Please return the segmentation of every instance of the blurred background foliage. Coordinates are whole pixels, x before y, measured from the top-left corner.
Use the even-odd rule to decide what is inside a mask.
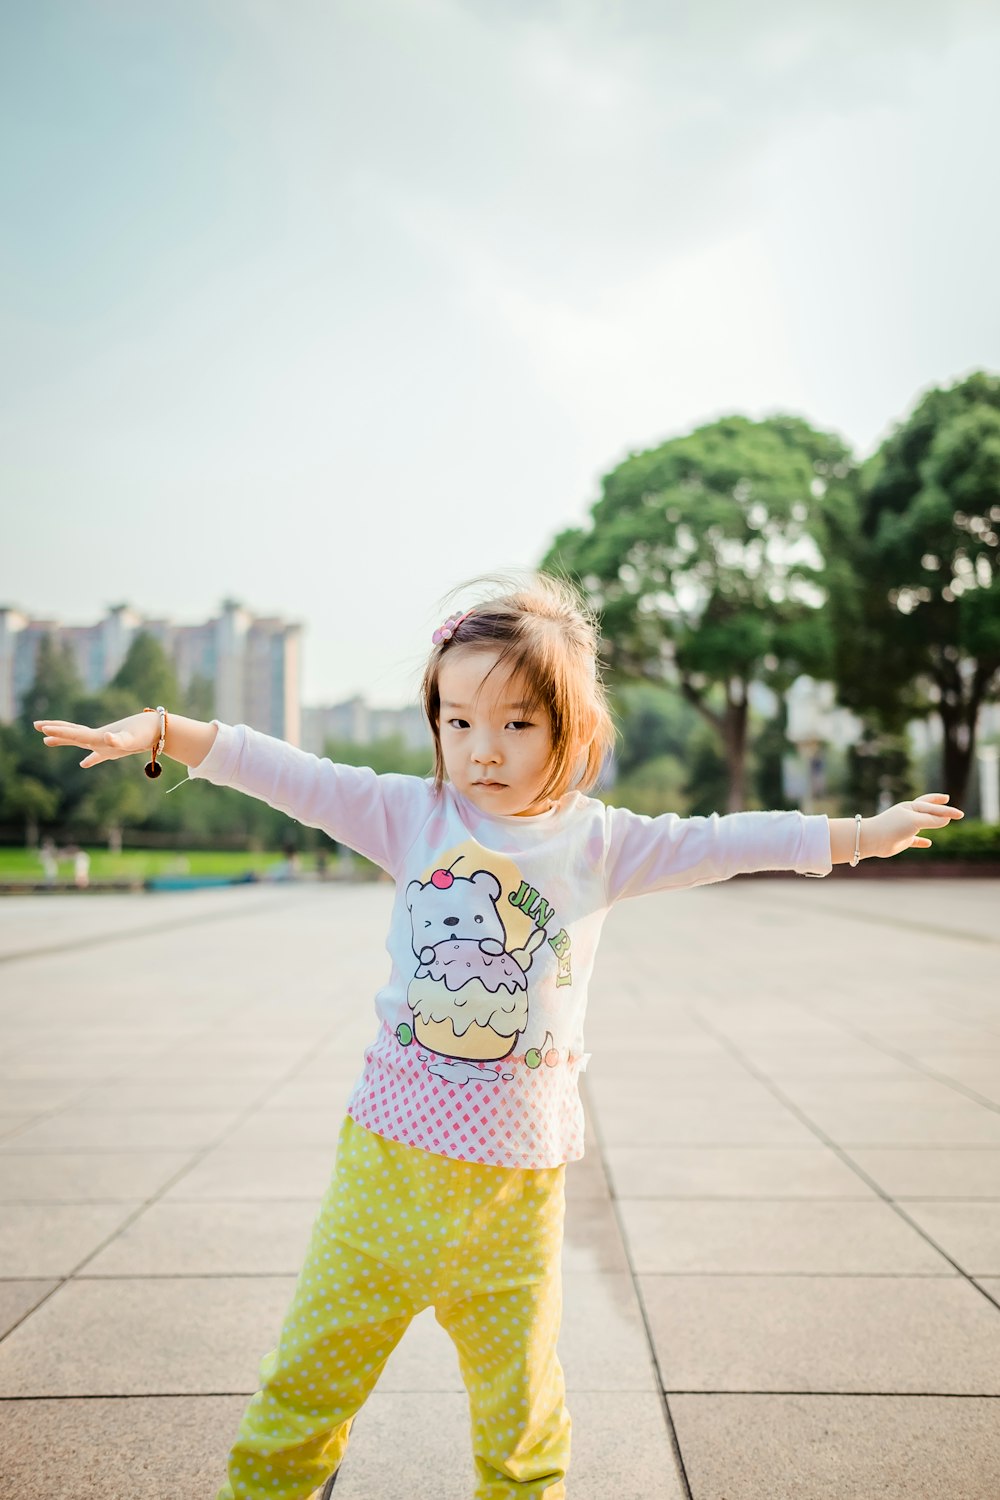
[[[837,704],[857,714],[862,732],[846,750],[826,746],[821,810],[837,816],[936,789],[975,811],[975,754],[982,707],[1000,697],[1000,377],[979,371],[952,386],[928,391],[868,461],[859,464],[839,437],[785,414],[758,421],[731,415],[627,458],[605,476],[587,523],[556,536],[540,564],[577,582],[598,613],[604,637],[602,665],[620,735],[606,800],[652,815],[667,810],[689,815],[788,805],[781,766],[792,754],[784,694],[802,674],[833,684]],[[169,798],[163,792],[186,778],[185,768],[168,760],[158,781],[145,779],[133,758],[81,776],[78,755],[51,753],[31,724],[47,716],[100,726],[161,701],[187,717],[213,718],[212,684],[197,678],[182,695],[170,662],[152,635],[138,635],[115,678],[97,694],[84,691],[70,653],[46,638],[16,722],[0,728],[0,840],[36,846],[40,837],[194,849],[330,849],[330,839],[237,792],[190,782]],[[414,751],[399,737],[364,745],[329,740],[323,752],[332,759],[421,776],[432,773],[432,750]],[[997,851],[998,833],[967,821],[942,837],[937,853]],[[906,728],[914,720],[937,718],[942,744],[916,758]],[[751,688],[760,685],[777,708],[769,718],[753,708]]]

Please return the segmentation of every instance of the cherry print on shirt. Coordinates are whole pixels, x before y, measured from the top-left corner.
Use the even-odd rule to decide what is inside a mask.
[[[539,1068],[544,1063],[549,1068],[557,1066],[560,1060],[560,1051],[556,1049],[550,1032],[546,1032],[544,1040],[541,1048],[529,1048],[525,1055],[525,1064],[532,1070]]]

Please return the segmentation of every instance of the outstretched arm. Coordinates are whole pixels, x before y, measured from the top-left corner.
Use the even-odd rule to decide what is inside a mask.
[[[159,718],[158,714],[141,712],[98,728],[62,721],[34,721],[34,726],[43,736],[43,744],[50,746],[77,746],[91,752],[79,765],[88,769],[102,762],[150,750],[159,737]],[[167,717],[164,754],[190,767],[200,764],[214,744],[218,731],[216,724],[193,720],[171,713]]]
[[[861,820],[860,857],[888,858],[908,848],[925,848],[931,846],[932,840],[919,836],[923,829],[936,830],[965,815],[961,809],[943,805],[948,802],[949,793],[924,794],[910,802],[899,803],[870,818]],[[829,820],[832,864],[849,863],[853,857],[856,837],[856,821],[852,818]]]
[[[807,875],[825,876],[835,864],[852,861],[857,826],[854,818],[835,819],[796,811],[751,811],[682,818],[670,812],[653,818],[622,808],[606,808],[605,878],[609,902],[628,897],[720,881],[742,873],[767,870],[785,870]],[[947,794],[933,793],[893,807],[862,821],[860,857],[889,857],[907,848],[927,848],[931,841],[919,836],[921,829],[935,830],[964,815],[959,809],[946,806]]]
[[[307,826],[318,828],[393,873],[425,820],[434,796],[426,779],[335,763],[242,724],[233,726],[218,720],[205,723],[169,713],[164,752],[188,766],[191,779],[204,779],[258,798]],[[80,764],[84,769],[126,755],[148,753],[158,738],[159,716],[154,712],[136,714],[98,729],[60,721],[35,721],[47,746],[78,746],[90,752]]]

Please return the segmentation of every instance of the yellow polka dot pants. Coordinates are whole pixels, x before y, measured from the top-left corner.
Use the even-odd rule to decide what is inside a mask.
[[[429,1304],[454,1342],[469,1398],[477,1500],[516,1496],[564,1500],[571,1427],[556,1348],[561,1316],[561,1265],[565,1168],[515,1169],[460,1162],[380,1137],[346,1118],[340,1131],[334,1175],[322,1201],[277,1347],[260,1362],[261,1389],[250,1400],[229,1457],[229,1478],[216,1500],[307,1500],[338,1467],[345,1452],[350,1425],[414,1315]],[[401,1453],[398,1492],[406,1493],[405,1454]]]

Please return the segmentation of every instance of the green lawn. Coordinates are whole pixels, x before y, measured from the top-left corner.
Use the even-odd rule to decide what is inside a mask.
[[[282,852],[227,852],[167,850],[124,850],[118,855],[109,852],[106,847],[87,845],[91,861],[89,875],[91,882],[110,880],[141,880],[155,875],[174,874],[207,875],[239,875],[250,871],[263,872],[285,862]],[[44,876],[41,861],[36,851],[25,848],[0,847],[0,882],[43,882]],[[73,859],[60,859],[56,884],[73,885]],[[303,871],[315,870],[315,853],[299,853],[299,868]],[[332,874],[338,863],[337,858],[328,856],[328,871]]]

